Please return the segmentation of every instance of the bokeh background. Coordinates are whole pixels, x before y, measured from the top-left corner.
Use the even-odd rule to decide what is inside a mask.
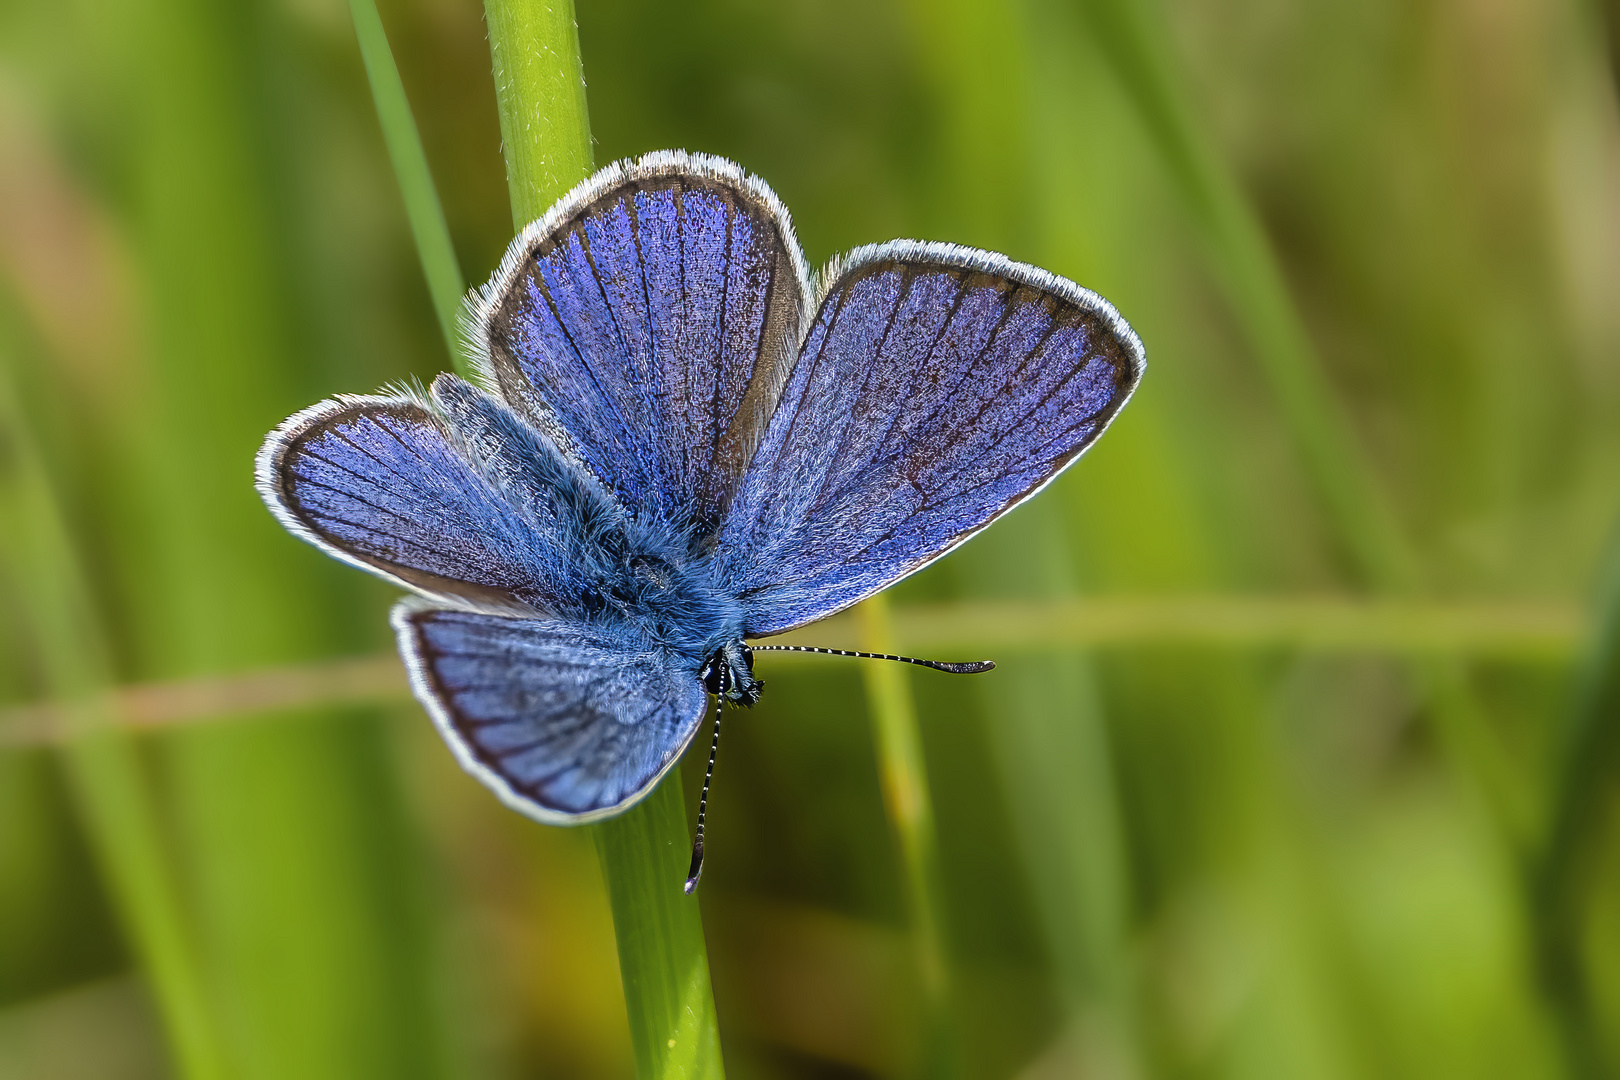
[[[727,727],[702,900],[727,1067],[734,1077],[1570,1077],[1620,1074],[1620,752],[1602,569],[1620,502],[1620,133],[1608,7],[1569,0],[1168,0],[1145,7],[1080,0],[577,0],[597,162],[670,146],[725,154],[769,180],[790,208],[812,264],[857,244],[906,235],[988,246],[1072,277],[1113,300],[1147,342],[1151,368],[1138,396],[1095,450],[1045,495],[894,593],[893,611],[1053,611],[1051,640],[996,649],[999,671],[971,684],[912,674],[938,833],[950,1052],[932,1055],[899,854],[884,812],[862,673],[848,662],[762,664],[765,702]],[[110,684],[163,682],[170,697],[211,676],[384,654],[390,590],[288,538],[252,493],[250,459],[265,430],[304,404],[449,366],[342,0],[5,0],[0,5],[0,1077],[190,1078],[185,1048],[208,1031],[231,1077],[620,1077],[632,1069],[611,922],[590,836],[523,821],[458,772],[417,707],[385,686],[302,708],[202,707],[158,731],[72,736],[41,722],[40,701],[80,700],[69,724],[128,720],[96,696]],[[380,6],[469,281],[485,279],[512,234],[482,11],[476,0],[383,0]],[[1300,441],[1341,413],[1347,439],[1396,529],[1397,569],[1370,564]],[[1298,317],[1338,413],[1313,417],[1279,394],[1264,335]],[[1344,607],[1385,613],[1346,638],[1323,621]],[[1264,317],[1266,266],[1279,268],[1288,311]],[[1258,636],[1242,620],[1280,604],[1296,615]],[[1137,630],[1086,630],[1090,602]],[[134,935],[170,945],[137,963]],[[970,625],[948,652],[979,655]],[[1106,13],[1136,9],[1135,38]]]

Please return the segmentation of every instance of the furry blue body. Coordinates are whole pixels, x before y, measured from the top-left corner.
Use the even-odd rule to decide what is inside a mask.
[[[444,375],[433,384],[433,401],[463,445],[465,454],[482,478],[518,512],[529,534],[511,548],[528,559],[535,584],[534,613],[586,622],[605,635],[621,638],[629,648],[660,647],[680,656],[683,669],[694,673],[726,644],[742,642],[746,617],[735,591],[716,579],[709,523],[674,513],[649,500],[633,514],[581,466],[568,458],[545,436],[497,400],[454,376]]]

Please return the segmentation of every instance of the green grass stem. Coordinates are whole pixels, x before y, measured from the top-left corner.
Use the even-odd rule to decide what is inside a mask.
[[[129,734],[119,730],[107,638],[37,443],[17,393],[10,365],[21,362],[18,334],[11,334],[0,358],[0,431],[7,452],[0,462],[0,544],[18,588],[48,690],[67,720],[61,753],[77,808],[108,888],[115,897],[126,936],[147,975],[180,1075],[190,1080],[212,1080],[226,1075],[178,883],[160,828],[156,802]]]
[[[638,1077],[718,1078],[724,1075],[699,906],[683,889],[690,835],[679,771],[671,771],[651,797],[626,814],[593,827],[613,914],[623,984]],[[521,229],[591,171],[593,159],[582,69],[572,3],[535,0],[486,0],[486,13],[514,223]]]
[[[351,0],[350,7],[360,48],[385,141],[398,183],[435,311],[454,369],[465,378],[470,371],[459,343],[457,326],[465,285],[436,188],[415,121],[374,0]]]
[[[1334,395],[1259,218],[1230,170],[1197,125],[1174,74],[1166,33],[1151,5],[1125,0],[1082,0],[1093,31],[1142,119],[1205,241],[1215,272],[1247,338],[1337,539],[1364,585],[1388,594],[1411,595],[1424,589],[1419,561]],[[1551,807],[1539,807],[1529,782],[1486,723],[1457,655],[1414,656],[1408,664],[1411,680],[1427,700],[1441,751],[1469,781],[1497,826],[1508,860],[1520,860],[1529,877],[1526,913],[1568,1063],[1577,1075],[1592,1075],[1596,1059],[1573,930],[1575,849],[1620,746],[1610,719],[1620,707],[1620,585],[1610,584],[1573,719],[1568,758]]]
[[[610,900],[637,1075],[642,1078],[722,1078],[724,1073],[706,950],[696,897],[682,893],[692,849],[680,772],[672,771],[646,800],[627,814],[592,828]]]
[[[594,161],[583,72],[572,0],[486,0],[485,7],[514,225],[519,229],[542,216],[552,204],[593,170]]]

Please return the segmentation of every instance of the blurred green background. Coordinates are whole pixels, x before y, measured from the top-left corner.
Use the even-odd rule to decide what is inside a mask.
[[[933,1054],[899,854],[885,816],[861,671],[844,661],[760,663],[771,692],[727,727],[701,896],[727,1068],[734,1077],[1544,1077],[1620,1075],[1620,695],[1609,538],[1620,507],[1620,140],[1607,8],[1564,0],[695,0],[576,0],[597,162],[670,146],[727,155],[766,179],[786,201],[812,264],[857,244],[910,235],[996,248],[1108,295],[1147,343],[1149,377],[1106,439],[1039,500],[895,592],[892,612],[981,612],[994,601],[1054,615],[1046,645],[957,631],[943,658],[995,654],[1001,668],[974,684],[911,674],[937,821],[949,1053]],[[417,707],[382,685],[291,709],[195,706],[187,723],[125,735],[101,691],[119,683],[165,682],[170,702],[202,678],[383,653],[390,591],[287,537],[251,491],[251,457],[265,431],[302,405],[449,366],[342,0],[5,0],[0,5],[0,1077],[618,1077],[632,1069],[611,923],[590,835],[527,823],[458,771]],[[483,281],[512,235],[487,41],[477,0],[382,0],[381,10],[467,275]],[[1401,601],[1350,641],[1335,638],[1320,603],[1265,634],[1231,629],[1268,603],[1332,597],[1362,611],[1376,595]],[[44,701],[67,702],[78,736],[40,725]],[[1085,613],[1105,603],[1137,631],[1096,630]],[[1437,611],[1451,636],[1404,632]]]

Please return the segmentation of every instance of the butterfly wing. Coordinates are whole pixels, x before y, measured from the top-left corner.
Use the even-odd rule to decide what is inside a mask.
[[[715,525],[750,457],[787,377],[808,299],[807,272],[785,210],[769,188],[728,161],[698,155],[664,152],[608,167],[577,188],[515,241],[491,282],[472,303],[468,321],[485,380],[597,476],[632,510],[650,506],[669,521]]]
[[[683,660],[633,638],[627,629],[615,634],[583,623],[508,617],[445,608],[410,599],[395,607],[393,621],[414,690],[462,765],[514,809],[547,824],[576,824],[611,816],[644,797],[687,748],[705,714],[706,694]]]
[[[1141,342],[1107,301],[1063,279],[990,253],[947,245],[897,242],[859,250],[828,273],[828,285],[777,410],[732,503],[716,548],[717,575],[744,601],[749,635],[775,634],[840,610],[936,560],[1049,482],[1097,438],[1136,387],[1145,363]]]
[[[604,531],[621,512],[604,490],[502,403],[453,376],[440,376],[429,399],[411,395],[336,398],[292,416],[268,437],[257,459],[258,487],[267,504],[289,530],[338,558],[418,592],[485,605],[554,612],[569,612],[586,590],[590,553],[584,537]]]

